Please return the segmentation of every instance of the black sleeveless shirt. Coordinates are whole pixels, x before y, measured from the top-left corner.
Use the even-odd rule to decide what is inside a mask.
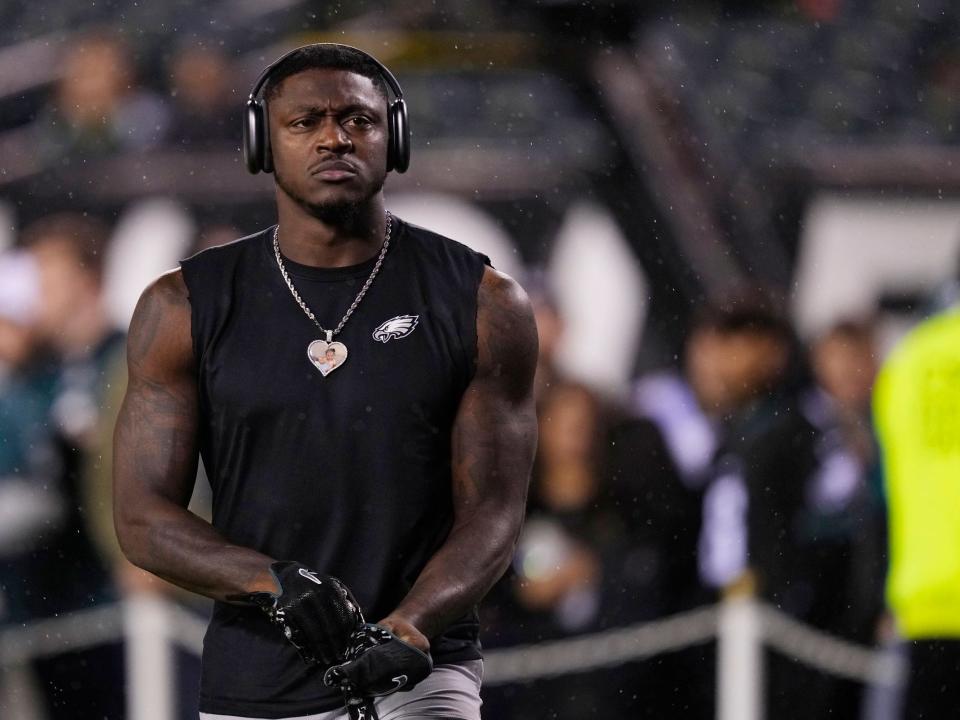
[[[272,229],[200,253],[180,264],[190,297],[201,414],[201,454],[213,491],[213,526],[231,543],[252,548],[278,559],[292,559],[341,579],[353,590],[369,622],[383,618],[400,603],[431,556],[445,540],[452,525],[451,428],[460,400],[475,371],[477,292],[487,259],[458,243],[395,219],[391,245],[374,284],[336,339],[349,349],[346,361],[324,377],[307,356],[307,346],[322,335],[299,307],[283,281],[272,251]],[[200,707],[203,712],[270,718],[311,714],[341,707],[340,693],[323,687],[320,670],[306,667],[293,648],[259,610],[217,602],[204,642]],[[332,270],[284,262],[296,288],[324,328],[335,327],[368,277],[375,261]],[[480,658],[476,608],[430,641],[435,663]]]

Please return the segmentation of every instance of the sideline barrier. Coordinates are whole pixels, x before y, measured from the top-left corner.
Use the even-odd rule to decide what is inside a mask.
[[[701,608],[653,621],[544,643],[484,650],[484,685],[489,686],[522,682],[606,668],[718,639],[718,720],[762,720],[763,648],[765,644],[795,660],[839,676],[874,685],[895,687],[904,681],[907,665],[900,657],[834,637],[802,623],[771,607],[744,596],[728,599],[715,606]],[[0,631],[0,670],[25,664],[32,659],[125,639],[129,719],[134,720],[174,720],[173,649],[177,646],[199,656],[207,621],[189,611],[158,597],[146,595],[124,601]]]

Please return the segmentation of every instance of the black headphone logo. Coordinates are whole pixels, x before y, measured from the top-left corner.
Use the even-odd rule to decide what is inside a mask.
[[[312,44],[289,51],[263,70],[252,88],[244,111],[243,134],[243,153],[247,168],[252,173],[273,171],[272,154],[270,150],[266,103],[259,94],[274,69],[292,55]],[[410,130],[407,112],[401,87],[391,72],[379,61],[371,55],[355,47],[333,43],[317,43],[323,45],[345,48],[358,52],[373,62],[379,69],[384,80],[396,98],[389,105],[387,118],[388,128],[387,171],[405,172],[409,166],[410,154]]]

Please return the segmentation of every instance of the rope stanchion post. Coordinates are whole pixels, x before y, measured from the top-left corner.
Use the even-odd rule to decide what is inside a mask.
[[[718,720],[763,720],[764,715],[763,630],[760,609],[749,587],[740,587],[728,593],[721,604],[718,625],[717,702]]]
[[[174,685],[172,635],[172,620],[168,603],[162,599],[142,594],[123,603],[124,628],[126,637],[125,655],[127,686],[127,714],[130,720],[174,720]]]

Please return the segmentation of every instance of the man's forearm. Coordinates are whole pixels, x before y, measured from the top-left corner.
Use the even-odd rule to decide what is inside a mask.
[[[272,558],[254,550],[229,543],[207,522],[186,509],[165,501],[151,501],[136,518],[118,521],[117,529],[123,551],[132,563],[176,585],[217,600],[234,600],[248,593],[258,591],[276,591],[276,586],[269,571]]]
[[[428,638],[435,637],[479,602],[502,575],[511,560],[519,530],[519,519],[504,520],[504,512],[485,511],[481,509],[469,520],[454,527],[445,542],[429,561],[408,594],[391,615],[400,617],[411,623]]]

